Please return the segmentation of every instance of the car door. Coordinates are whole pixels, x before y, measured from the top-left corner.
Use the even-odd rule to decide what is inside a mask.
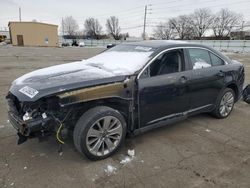
[[[190,108],[193,109],[212,106],[215,102],[219,93],[224,86],[224,82],[225,72],[223,72],[223,67],[225,63],[224,61],[212,52],[208,50],[199,48],[190,48],[186,49],[192,69],[192,75],[189,81],[190,101]]]
[[[140,127],[142,127],[153,124],[166,119],[182,115],[182,112],[188,110],[189,98],[187,94],[187,83],[190,76],[190,71],[185,71],[186,63],[183,49],[177,49],[162,53],[156,57],[154,59],[150,65],[144,70],[143,74],[139,76],[138,83],[138,91],[139,111]]]

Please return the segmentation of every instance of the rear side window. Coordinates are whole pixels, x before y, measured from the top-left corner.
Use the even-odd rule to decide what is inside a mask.
[[[209,52],[207,50],[199,49],[188,49],[188,50],[190,57],[193,67],[193,69],[200,69],[205,68],[213,66],[212,65],[210,58]]]
[[[210,53],[210,55],[213,67],[214,66],[220,66],[225,64],[223,60],[217,56],[212,53]]]

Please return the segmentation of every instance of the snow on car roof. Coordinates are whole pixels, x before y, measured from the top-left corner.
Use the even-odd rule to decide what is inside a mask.
[[[141,52],[135,51],[109,51],[105,52],[86,60],[84,64],[88,66],[92,66],[97,67],[108,72],[111,72],[116,75],[127,75],[132,74],[141,69],[146,63],[150,58],[150,55],[154,52],[152,51],[147,51],[150,49],[146,48],[142,49],[144,47],[137,47],[139,46],[135,47],[138,49],[140,48]]]

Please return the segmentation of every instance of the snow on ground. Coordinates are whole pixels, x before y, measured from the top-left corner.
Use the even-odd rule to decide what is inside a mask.
[[[125,165],[126,164],[130,162],[131,162],[132,158],[133,157],[125,156],[124,159],[121,160],[120,163],[121,164]]]
[[[111,165],[107,165],[104,170],[105,173],[109,176],[116,173],[117,168]]]
[[[128,149],[127,154],[120,162],[120,164],[123,164],[124,165],[130,162],[134,159],[135,154],[135,150],[133,149],[129,150],[131,149]]]

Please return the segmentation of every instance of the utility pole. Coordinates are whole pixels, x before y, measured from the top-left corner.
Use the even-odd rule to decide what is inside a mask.
[[[146,26],[146,22],[147,10],[147,6],[146,4],[145,9],[144,19],[143,32],[143,40],[146,40],[146,32],[145,34]]]
[[[19,21],[21,22],[22,21],[21,16],[21,7],[19,7]]]
[[[244,22],[246,21],[242,21],[241,34],[241,40],[243,40],[245,38],[244,33]]]
[[[62,24],[61,22],[62,26],[62,34],[64,37],[64,21],[62,17]]]

